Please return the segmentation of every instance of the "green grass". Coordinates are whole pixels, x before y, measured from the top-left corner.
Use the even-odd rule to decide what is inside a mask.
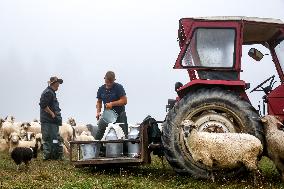
[[[127,189],[144,188],[155,188],[159,189],[170,188],[188,189],[189,188],[202,189],[206,188],[210,189],[217,188],[240,189],[245,188],[249,189],[256,188],[253,184],[253,179],[251,175],[246,176],[229,180],[219,180],[214,183],[210,180],[197,180],[190,177],[180,176],[175,173],[167,163],[164,169],[158,158],[153,158],[152,164],[147,166],[134,167],[110,169],[97,169],[93,167],[83,168],[75,168],[66,161],[42,161],[40,155],[38,159],[33,160],[28,171],[26,173],[23,165],[21,170],[17,171],[15,165],[8,155],[2,153],[0,156],[0,189],[13,188],[17,188],[21,189],[28,188],[42,188],[46,189],[51,188],[60,188],[67,189],[71,188],[76,189],[99,189],[104,188],[108,189],[119,188]],[[264,157],[259,164],[263,174],[263,178],[258,178],[261,182],[257,188],[284,188],[284,186],[280,181],[280,177],[271,161]]]

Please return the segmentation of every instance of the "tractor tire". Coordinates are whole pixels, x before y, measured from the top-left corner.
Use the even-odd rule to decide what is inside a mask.
[[[210,168],[199,162],[194,161],[190,153],[186,148],[184,144],[185,143],[184,139],[181,135],[183,129],[179,126],[183,120],[190,119],[195,122],[199,131],[216,132],[229,132],[248,133],[257,137],[264,145],[264,138],[262,124],[260,121],[259,116],[257,112],[250,103],[241,99],[240,97],[231,91],[227,91],[216,88],[211,89],[200,89],[195,92],[189,94],[176,103],[174,107],[170,109],[163,125],[163,130],[162,141],[164,148],[166,157],[169,163],[176,172],[182,174],[190,175],[196,178],[200,178],[207,179],[212,178],[212,174],[214,174],[216,178],[228,178],[236,176],[247,169],[243,166],[232,169],[223,169],[216,167]]]

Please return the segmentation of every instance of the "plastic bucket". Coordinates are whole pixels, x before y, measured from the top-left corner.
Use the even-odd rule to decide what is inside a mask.
[[[101,127],[105,128],[107,127],[109,123],[113,123],[116,122],[118,116],[115,111],[111,110],[104,110],[104,111],[101,116],[97,123],[98,126]]]
[[[118,117],[117,113],[115,111],[111,110],[104,110],[102,114],[101,119],[102,119],[107,123],[112,123],[116,122],[116,121]]]
[[[80,145],[81,149],[81,153],[83,161],[84,160],[91,159],[95,158],[99,156],[100,148],[100,144],[98,143],[92,143],[90,144],[82,144]]]

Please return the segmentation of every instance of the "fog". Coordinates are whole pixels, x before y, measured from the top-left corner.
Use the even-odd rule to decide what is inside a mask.
[[[95,124],[97,88],[104,83],[103,77],[106,71],[111,70],[117,74],[117,82],[123,84],[129,101],[126,107],[129,123],[141,122],[148,114],[159,120],[163,120],[166,114],[165,107],[168,98],[175,98],[174,84],[177,80],[187,84],[189,80],[186,70],[176,70],[172,69],[179,52],[177,38],[178,20],[183,17],[208,16],[249,16],[275,18],[284,20],[284,1],[279,0],[271,1],[257,0],[249,1],[245,0],[231,1],[226,0],[206,1],[181,0],[175,1],[158,0],[154,1],[113,0],[99,1],[50,0],[46,1],[30,0],[20,1],[8,0],[10,1],[0,0],[0,116],[13,115],[20,121],[29,121],[35,118],[39,118],[39,99],[42,91],[46,88],[49,77],[55,75],[63,78],[64,82],[57,93],[64,120],[73,116],[78,122]],[[242,79],[251,83],[252,88],[276,72],[270,56],[265,56],[261,62],[255,62],[247,56],[248,46],[243,50],[243,68]],[[255,107],[263,94],[253,92],[250,96]],[[259,47],[265,53],[270,53],[265,48]]]

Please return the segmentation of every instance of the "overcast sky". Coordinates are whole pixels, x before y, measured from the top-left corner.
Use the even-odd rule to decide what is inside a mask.
[[[96,95],[98,87],[103,84],[105,71],[114,70],[117,76],[117,81],[123,85],[127,93],[128,101],[126,108],[130,124],[140,122],[149,114],[159,120],[163,120],[166,114],[165,107],[168,98],[175,98],[174,84],[177,80],[185,83],[189,81],[186,70],[172,70],[179,51],[177,39],[178,20],[183,17],[208,16],[249,16],[278,18],[284,20],[284,0],[236,0],[232,1],[226,0],[186,0],[182,1],[150,0],[137,1],[133,0],[106,0],[102,1],[68,0],[43,1],[19,0],[0,0],[0,118],[9,115],[14,115],[18,121],[28,121],[39,117],[39,99],[42,91],[46,88],[49,77],[55,75],[63,78],[64,82],[58,92],[58,96],[64,120],[69,117],[73,117],[82,123],[96,123]],[[260,62],[255,62],[247,57],[248,47],[243,50],[244,71],[242,79],[251,82],[252,87],[264,80],[275,72],[271,59],[268,55]],[[262,94],[254,94],[251,96],[254,106]],[[260,48],[264,53],[268,53],[266,49]]]

